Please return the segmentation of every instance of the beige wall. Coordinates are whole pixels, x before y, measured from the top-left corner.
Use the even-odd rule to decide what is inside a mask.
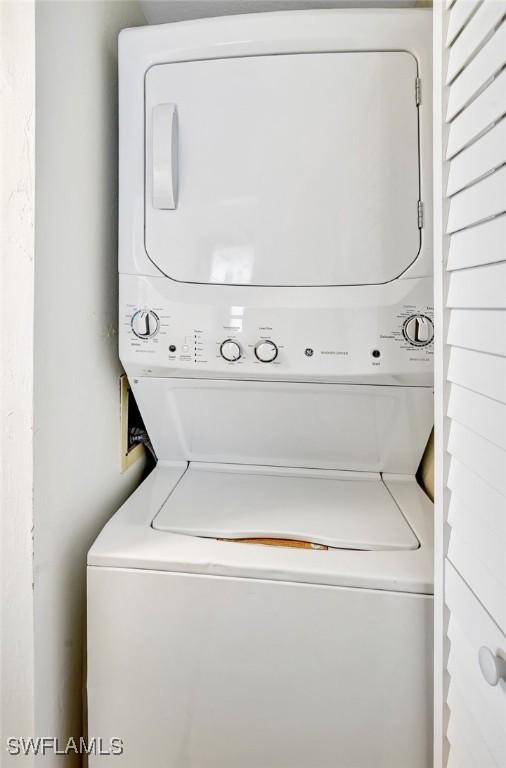
[[[139,463],[121,475],[120,461],[119,388],[120,367],[117,349],[117,38],[120,28],[144,23],[139,4],[122,0],[71,2],[36,2],[36,185],[35,256],[34,459],[35,733],[65,738],[82,734],[83,639],[85,627],[85,566],[87,550],[103,525],[138,483],[142,468]],[[42,764],[60,766],[61,758],[48,755]]]
[[[33,731],[33,595],[32,587],[33,463],[32,457],[33,437],[32,423],[33,377],[34,188],[35,96],[35,9],[33,0],[21,3],[0,1],[0,335],[0,667],[0,763],[3,768],[29,766],[31,758],[9,756],[6,751],[6,738],[20,734],[30,735]]]

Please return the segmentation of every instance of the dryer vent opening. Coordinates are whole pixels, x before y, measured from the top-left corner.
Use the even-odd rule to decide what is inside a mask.
[[[150,464],[156,463],[156,458],[143,420],[128,381],[127,375],[123,374],[120,378],[120,435],[121,471],[124,472],[142,457],[147,456]]]

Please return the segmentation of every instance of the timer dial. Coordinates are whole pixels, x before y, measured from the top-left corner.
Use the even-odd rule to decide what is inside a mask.
[[[160,326],[160,322],[156,313],[150,310],[139,310],[132,315],[131,324],[132,330],[137,337],[144,339],[151,338],[157,334]]]
[[[226,360],[230,362],[234,362],[241,358],[241,347],[235,340],[228,339],[223,341],[220,347],[220,353],[222,357]]]
[[[275,360],[278,355],[278,349],[275,343],[269,340],[265,340],[257,343],[255,347],[255,354],[258,360],[265,363],[269,363]]]
[[[415,346],[426,346],[432,342],[434,335],[434,330],[432,320],[425,315],[417,314],[409,317],[405,322],[403,328],[403,332],[405,337],[408,342]]]

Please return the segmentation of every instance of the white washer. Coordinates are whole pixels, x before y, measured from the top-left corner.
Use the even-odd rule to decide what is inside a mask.
[[[159,460],[154,471],[105,527],[88,556],[88,699],[90,736],[124,739],[124,754],[90,758],[90,764],[175,768],[427,768],[431,765],[432,505],[413,477],[432,426],[432,298],[430,212],[431,205],[430,14],[423,11],[352,10],[258,14],[128,30],[120,38],[120,354]]]
[[[426,768],[431,765],[432,561],[432,505],[412,477],[350,473],[201,465],[188,468],[160,464],[107,526],[89,555],[88,688],[90,734],[123,738],[125,753],[109,761],[127,766],[224,766],[294,768],[353,766],[372,768]],[[213,538],[260,535],[325,541],[343,549],[299,549],[230,542]],[[109,763],[102,757],[92,764]]]

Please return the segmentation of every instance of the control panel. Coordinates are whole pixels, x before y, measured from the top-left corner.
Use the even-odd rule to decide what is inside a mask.
[[[120,354],[128,374],[143,376],[173,376],[219,378],[265,378],[293,380],[372,382],[429,386],[432,382],[434,325],[430,298],[433,283],[430,278],[400,281],[382,286],[345,288],[346,302],[332,306],[264,306],[172,301],[166,294],[168,282],[164,279],[121,276]]]

